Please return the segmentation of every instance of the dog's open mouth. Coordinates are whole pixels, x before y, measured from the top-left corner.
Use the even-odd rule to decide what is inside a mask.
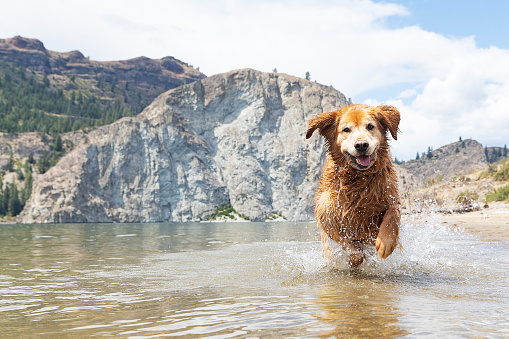
[[[373,157],[369,155],[360,155],[356,157],[352,155],[349,153],[347,153],[350,157],[355,166],[360,169],[366,169],[369,167],[370,167]]]

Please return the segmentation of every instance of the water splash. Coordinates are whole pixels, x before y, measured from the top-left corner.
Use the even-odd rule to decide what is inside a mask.
[[[450,227],[442,222],[440,214],[430,212],[406,217],[401,225],[400,234],[400,246],[386,259],[381,259],[373,246],[365,246],[366,257],[364,262],[358,269],[350,269],[347,264],[348,254],[338,245],[331,242],[329,244],[333,253],[333,261],[327,260],[322,257],[321,244],[313,243],[312,247],[303,250],[301,243],[298,247],[286,248],[286,267],[290,268],[288,273],[300,276],[322,278],[323,274],[337,273],[352,274],[375,277],[382,279],[389,279],[397,277],[405,277],[413,279],[443,279],[447,276],[463,276],[467,273],[476,271],[479,266],[477,258],[484,254],[479,246],[483,242],[474,236],[463,233],[462,229]]]

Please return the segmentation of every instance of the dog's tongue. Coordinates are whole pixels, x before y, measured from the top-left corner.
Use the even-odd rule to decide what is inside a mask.
[[[360,165],[365,166],[369,166],[370,162],[370,156],[366,155],[361,155],[357,157],[357,159]]]

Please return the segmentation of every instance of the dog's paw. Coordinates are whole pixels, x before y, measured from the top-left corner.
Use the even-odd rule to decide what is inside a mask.
[[[356,251],[351,253],[350,252],[347,263],[350,268],[355,268],[359,266],[364,260],[364,255],[363,253],[359,251]]]
[[[397,240],[389,237],[384,237],[383,239],[379,236],[378,236],[375,244],[376,250],[381,258],[385,259],[393,252],[397,245]]]

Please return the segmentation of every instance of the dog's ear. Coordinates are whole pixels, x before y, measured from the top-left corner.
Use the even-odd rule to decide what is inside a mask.
[[[326,113],[322,113],[315,116],[308,122],[308,127],[306,135],[306,139],[310,138],[315,130],[319,128],[319,132],[322,136],[327,137],[327,131],[335,124],[338,112],[330,112]]]
[[[381,124],[390,131],[391,134],[394,139],[397,140],[397,133],[399,130],[398,128],[400,120],[400,114],[398,110],[391,106],[382,105],[377,107],[378,111],[378,117]]]

